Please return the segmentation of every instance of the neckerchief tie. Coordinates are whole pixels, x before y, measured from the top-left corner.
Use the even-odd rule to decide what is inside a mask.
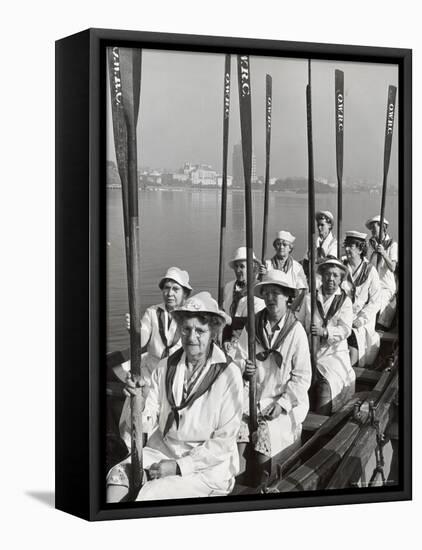
[[[317,259],[320,260],[325,259],[326,255],[326,254],[322,246],[322,245],[317,247]]]
[[[167,361],[167,369],[165,379],[166,396],[171,409],[166,421],[163,433],[164,437],[168,432],[175,421],[177,430],[179,425],[179,411],[190,406],[195,401],[209,390],[220,375],[226,368],[230,362],[218,363],[212,365],[201,381],[196,391],[192,391],[192,386],[187,396],[183,396],[180,406],[176,406],[173,391],[173,384],[178,364],[184,352],[182,347],[170,356]],[[214,344],[212,342],[210,350],[210,357]]]
[[[341,289],[341,294],[334,297],[329,309],[326,315],[324,313],[323,306],[319,300],[316,301],[317,305],[318,312],[323,322],[323,327],[326,328],[329,320],[340,310],[346,298],[345,292]]]
[[[288,311],[284,324],[276,340],[272,346],[268,345],[265,335],[266,309],[264,309],[257,313],[255,320],[255,326],[256,340],[259,345],[265,349],[256,355],[256,358],[260,361],[264,361],[272,354],[276,363],[280,369],[282,365],[283,359],[279,349],[287,336],[298,321],[292,312]]]
[[[351,296],[353,304],[355,301],[356,295],[356,291],[357,287],[362,285],[368,278],[371,267],[368,261],[364,260],[361,267],[360,272],[357,278],[353,280],[352,276],[348,270],[347,278],[352,287]],[[345,264],[350,265],[346,260]]]
[[[166,335],[165,327],[164,326],[165,322],[164,317],[164,312],[161,308],[157,308],[156,312],[157,314],[157,318],[158,322],[159,332],[164,348],[161,358],[166,358],[169,354],[169,350],[176,344],[180,337],[180,335],[176,329],[173,340],[169,345]],[[169,321],[171,319],[169,313]]]
[[[231,317],[235,317],[235,316],[239,302],[243,297],[247,295],[247,291],[246,284],[245,282],[240,283],[236,281],[234,285],[233,290],[232,302],[230,308],[230,313],[229,313]]]
[[[277,269],[286,273],[293,267],[293,260],[291,256],[289,255],[283,265],[282,260],[280,260],[276,255],[271,258],[271,263],[274,269]]]

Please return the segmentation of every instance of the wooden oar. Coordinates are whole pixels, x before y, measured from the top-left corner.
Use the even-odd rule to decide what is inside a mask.
[[[380,223],[378,241],[382,244],[384,237],[384,228],[385,207],[387,188],[387,181],[390,161],[394,124],[396,96],[397,88],[390,84],[388,91],[387,109],[386,118],[384,152],[383,182],[382,189],[382,196],[380,218]],[[381,257],[378,253],[377,260],[377,268],[379,268]]]
[[[223,160],[222,183],[221,206],[220,231],[219,269],[218,286],[218,299],[219,307],[222,309],[224,297],[224,280],[225,258],[226,226],[227,196],[227,169],[228,147],[229,126],[230,104],[231,72],[231,56],[226,54],[225,59],[224,82],[223,123]]]
[[[123,209],[123,215],[125,242],[125,251],[127,276],[129,279],[131,273],[130,266],[129,231],[128,208],[128,170],[127,131],[124,117],[120,71],[119,48],[115,47],[107,49],[111,103],[112,118],[114,138],[115,150],[117,166],[121,182]]]
[[[131,377],[135,383],[139,382],[141,373],[140,304],[140,248],[137,162],[137,146],[136,129],[139,110],[141,69],[141,49],[113,48],[112,53],[113,62],[114,86],[111,91],[118,131],[114,134],[116,153],[121,173],[122,190],[126,251],[127,255],[129,311],[131,320],[130,329],[130,343]],[[140,489],[142,477],[142,422],[140,414],[136,414],[135,407],[135,398],[131,398],[131,462],[130,493],[131,497],[135,498]]]
[[[316,292],[315,269],[316,236],[315,225],[315,198],[314,175],[313,148],[312,125],[312,103],[311,80],[311,60],[308,60],[308,83],[306,89],[307,123],[308,162],[308,248],[310,252],[309,279],[310,285],[311,307],[311,323],[313,322],[316,305]],[[315,376],[315,362],[316,336],[311,336],[311,358],[313,375]]]
[[[237,57],[240,118],[245,190],[246,245],[247,249],[247,319],[248,341],[248,352],[249,360],[255,363],[255,329],[254,296],[253,290],[254,284],[253,245],[252,203],[251,182],[252,146],[251,94],[250,75],[250,67],[249,56],[242,55]],[[256,393],[256,374],[249,380],[249,428],[251,437],[256,430],[257,426]]]
[[[269,194],[270,164],[271,127],[272,115],[272,77],[267,74],[266,77],[266,110],[265,114],[266,132],[266,157],[265,180],[264,207],[263,225],[262,244],[262,250],[261,259],[263,265],[265,261],[267,236],[268,220]]]
[[[336,165],[338,189],[337,196],[337,255],[339,259],[341,258],[342,244],[342,189],[343,167],[343,153],[344,131],[344,73],[340,70],[335,70],[335,124],[336,146]]]

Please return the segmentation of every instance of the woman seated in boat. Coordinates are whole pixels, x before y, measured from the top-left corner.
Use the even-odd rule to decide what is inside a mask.
[[[325,211],[318,211],[315,215],[315,219],[318,231],[318,237],[316,241],[316,251],[315,262],[318,264],[325,260],[326,257],[337,257],[337,241],[333,235],[332,230],[334,222],[333,214],[327,210]],[[309,251],[307,257],[301,262],[306,276],[309,280]],[[317,286],[321,285],[319,274],[317,274]]]
[[[173,316],[181,335],[182,347],[159,363],[152,375],[151,384],[146,400],[142,395],[142,390],[129,381],[126,387],[127,395],[136,395],[135,405],[142,416],[143,426],[151,433],[143,450],[143,465],[147,479],[135,500],[150,500],[215,496],[224,496],[232,491],[239,464],[236,440],[242,416],[242,378],[238,367],[228,360],[216,343],[221,328],[231,319],[219,309],[217,303],[208,292],[201,292],[187,300],[184,304],[174,309]],[[107,479],[108,502],[120,501],[128,491],[129,459],[111,469]],[[130,421],[130,399],[126,400],[120,425],[122,436],[129,447]]]
[[[229,267],[234,270],[235,279],[227,283],[224,288],[224,292],[223,309],[232,317],[232,324],[225,327],[223,334],[224,347],[228,353],[234,353],[234,349],[247,318],[247,266],[246,262],[247,252],[246,247],[239,247],[235,252],[233,257],[229,262]],[[265,303],[261,298],[254,297],[254,311],[256,313],[265,307]],[[254,274],[255,280],[259,269],[260,263],[253,253]]]
[[[264,265],[261,265],[259,271],[261,276],[272,270],[278,270],[284,272],[294,284],[296,289],[304,288],[308,288],[306,277],[302,267],[300,263],[293,259],[292,254],[294,247],[295,238],[290,232],[282,230],[277,233],[273,242],[273,246],[275,250],[275,254],[271,259],[267,260]]]
[[[366,234],[356,231],[347,231],[344,243],[346,258],[344,263],[347,269],[347,276],[342,285],[343,288],[352,300],[353,308],[353,318],[352,333],[348,340],[352,366],[371,366],[378,353],[381,339],[375,329],[376,317],[380,307],[380,281],[376,268],[366,260],[367,249]]]
[[[353,315],[352,302],[341,287],[346,271],[345,265],[335,258],[327,258],[318,265],[318,272],[321,278],[321,285],[316,294],[316,307],[313,321],[310,328],[311,335],[315,336],[316,379],[313,386],[314,404],[313,408],[317,414],[329,415],[341,408],[350,398],[355,390],[355,374],[351,364],[347,341],[352,331]]]
[[[368,256],[369,262],[377,268],[378,273],[380,280],[380,310],[378,320],[379,325],[387,329],[391,326],[396,310],[396,291],[397,291],[395,274],[398,260],[398,244],[389,235],[387,231],[389,223],[384,217],[383,238],[381,243],[379,242],[380,216],[378,215],[367,220],[366,226],[371,232],[373,236],[369,239],[368,252]]]
[[[305,330],[288,307],[289,302],[295,295],[295,286],[288,275],[279,270],[270,270],[263,277],[262,281],[255,286],[255,295],[264,299],[266,307],[255,316],[256,350],[256,359],[255,364],[248,360],[248,339],[247,326],[242,332],[236,354],[235,359],[248,381],[256,373],[257,394],[258,429],[253,439],[258,462],[262,464],[287,448],[300,438],[302,425],[309,408],[308,391],[311,381],[311,366],[308,341]],[[249,440],[248,427],[249,405],[247,384],[245,385],[244,414],[239,437],[239,452],[243,457],[246,445]]]
[[[333,214],[327,210],[325,211],[318,211],[315,216],[318,232],[318,236],[316,244],[317,250],[316,262],[319,263],[323,261],[327,257],[337,257],[337,241],[333,235],[332,231],[334,222]]]
[[[170,267],[160,280],[158,286],[162,292],[163,302],[147,308],[141,320],[141,344],[143,353],[147,352],[142,361],[143,379],[149,380],[160,359],[169,355],[181,346],[180,336],[177,330],[177,325],[172,316],[172,312],[183,304],[189,296],[192,290],[189,280],[189,273],[177,267]],[[128,331],[130,328],[130,315],[126,314],[126,324]],[[123,365],[123,369],[129,370],[128,363]]]

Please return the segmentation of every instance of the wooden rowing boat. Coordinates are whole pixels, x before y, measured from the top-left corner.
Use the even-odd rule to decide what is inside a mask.
[[[397,484],[398,411],[397,402],[399,379],[397,333],[382,333],[381,338],[381,348],[376,363],[370,368],[356,368],[356,393],[341,410],[329,417],[310,412],[304,422],[301,440],[272,459],[270,466],[257,479],[256,470],[252,465],[238,478],[233,494],[279,493],[328,489],[339,489]],[[106,463],[109,468],[127,456],[128,450],[119,435],[118,422],[124,400],[122,392],[124,381],[122,366],[129,358],[129,350],[124,350],[107,354],[107,432]]]

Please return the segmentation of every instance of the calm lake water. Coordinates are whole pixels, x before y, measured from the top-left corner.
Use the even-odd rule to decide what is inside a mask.
[[[141,248],[141,293],[142,311],[147,307],[161,301],[161,293],[158,287],[158,282],[170,266],[177,266],[188,271],[194,292],[208,290],[217,299],[220,210],[220,191],[216,190],[148,190],[140,192]],[[109,352],[129,346],[128,334],[124,326],[124,315],[128,310],[121,196],[121,189],[107,189],[107,319],[107,347]],[[267,257],[273,253],[272,243],[274,234],[281,229],[287,229],[297,237],[293,257],[298,260],[302,259],[307,249],[307,194],[270,193]],[[381,195],[376,193],[345,194],[343,208],[343,230],[353,229],[365,231],[364,221],[380,211]],[[231,258],[234,250],[245,243],[244,196],[241,191],[229,191],[227,203],[227,261]],[[253,195],[254,252],[261,257],[263,202],[263,192],[257,190]],[[386,217],[390,221],[391,235],[397,239],[398,217],[398,196],[388,195],[386,207]],[[316,195],[316,210],[328,209],[336,216],[337,199],[335,194]],[[232,270],[226,266],[225,281],[232,279]]]

